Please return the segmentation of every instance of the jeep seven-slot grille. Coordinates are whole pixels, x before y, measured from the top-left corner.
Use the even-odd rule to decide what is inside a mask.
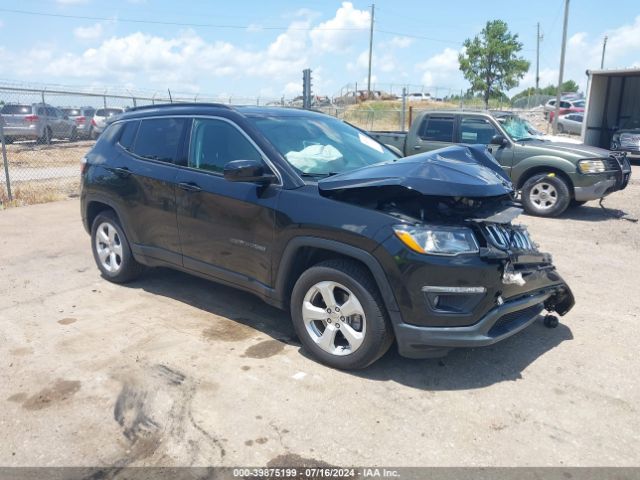
[[[495,246],[503,250],[512,249],[527,251],[537,251],[536,245],[531,240],[527,232],[524,228],[507,225],[490,224],[483,227],[488,240]]]

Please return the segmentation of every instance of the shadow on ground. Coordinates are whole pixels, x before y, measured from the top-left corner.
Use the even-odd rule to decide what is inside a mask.
[[[602,208],[597,201],[593,201],[581,206],[574,206],[570,207],[557,218],[563,219],[569,219],[581,221],[596,222],[606,221],[610,220],[629,219],[627,212],[617,209],[608,207],[604,202]]]
[[[431,390],[460,390],[480,388],[501,382],[518,380],[526,368],[538,358],[564,341],[573,339],[570,329],[561,323],[556,329],[545,328],[540,320],[515,336],[493,346],[475,349],[459,349],[451,351],[448,356],[439,359],[413,360],[400,357],[395,346],[383,357],[365,370],[344,373],[375,381],[392,381],[418,389]],[[140,288],[148,292],[174,299],[212,314],[227,318],[255,329],[277,340],[300,347],[289,317],[288,313],[269,306],[253,295],[179,272],[166,269],[154,269],[135,282],[127,285],[132,288]],[[304,349],[300,348],[300,354],[309,357]]]

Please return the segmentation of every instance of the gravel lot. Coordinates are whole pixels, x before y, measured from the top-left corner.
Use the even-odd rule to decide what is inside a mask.
[[[575,292],[577,305],[554,331],[537,323],[515,337],[490,348],[455,351],[442,360],[406,360],[391,351],[373,367],[358,373],[337,372],[311,361],[297,343],[287,315],[242,292],[167,270],[155,270],[129,286],[118,286],[101,279],[91,257],[88,238],[81,226],[78,200],[66,201],[0,211],[0,432],[0,464],[5,466],[248,465],[258,466],[316,461],[338,466],[353,465],[631,466],[640,464],[640,391],[638,346],[640,246],[640,224],[611,217],[594,203],[570,210],[560,219],[521,218],[544,249],[553,253],[557,267]],[[609,197],[606,206],[640,218],[640,168],[634,167],[634,179],[626,191]]]

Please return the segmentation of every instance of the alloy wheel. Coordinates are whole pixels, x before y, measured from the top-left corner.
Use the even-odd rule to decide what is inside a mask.
[[[541,182],[536,184],[531,188],[529,196],[532,203],[540,210],[546,210],[551,208],[558,202],[558,193],[556,189],[552,184],[545,182]]]
[[[304,298],[302,308],[302,315],[307,332],[313,341],[322,349],[330,354],[339,356],[351,354],[361,346],[366,334],[366,320],[363,307],[357,297],[350,290],[340,283],[329,281],[323,281],[312,286],[307,292]]]
[[[95,244],[96,250],[100,263],[104,270],[110,273],[116,273],[122,268],[123,256],[123,249],[121,239],[119,234],[115,227],[110,222],[103,222],[97,227],[95,238]]]

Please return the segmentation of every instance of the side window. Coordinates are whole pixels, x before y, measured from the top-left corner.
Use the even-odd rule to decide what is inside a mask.
[[[45,110],[43,107],[38,107],[37,110],[37,115],[41,116],[45,116],[46,115]]]
[[[189,155],[188,166],[194,168],[218,173],[222,173],[226,164],[234,160],[255,160],[262,161],[261,155],[250,142],[237,128],[225,121],[212,119],[195,119],[193,123]]]
[[[498,133],[494,126],[487,120],[482,118],[466,117],[462,117],[460,125],[460,135],[462,143],[473,144],[489,144],[492,137]]]
[[[131,151],[134,143],[140,122],[141,121],[130,121],[125,123],[118,143],[124,148],[129,151]]]
[[[568,102],[564,101],[560,101],[562,102],[560,104],[561,108],[571,108],[571,106]]]
[[[453,117],[449,117],[427,116],[423,122],[419,135],[423,140],[445,142],[453,142]]]
[[[145,158],[166,162],[174,162],[177,158],[181,138],[186,120],[182,118],[162,118],[158,119],[142,120],[138,129],[134,145],[132,150],[135,154]]]

